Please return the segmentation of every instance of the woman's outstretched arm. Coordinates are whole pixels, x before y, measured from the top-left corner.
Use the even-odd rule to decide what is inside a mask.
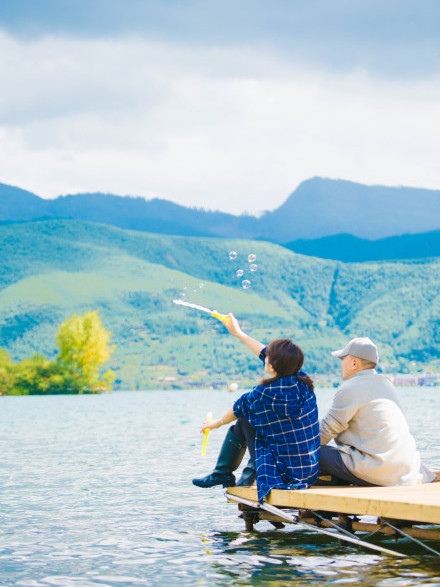
[[[235,336],[240,340],[255,354],[259,356],[265,345],[243,332],[237,320],[233,314],[229,312],[228,317],[228,321],[225,321],[224,323],[229,332]]]

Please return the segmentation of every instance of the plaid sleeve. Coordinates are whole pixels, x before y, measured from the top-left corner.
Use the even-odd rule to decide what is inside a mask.
[[[243,417],[250,421],[252,410],[253,412],[255,407],[254,405],[261,397],[261,386],[256,386],[253,390],[242,395],[241,397],[237,399],[233,406],[233,410],[234,414],[238,417]]]
[[[234,402],[233,406],[233,410],[234,414],[237,418],[242,417],[247,418],[248,412],[248,400],[247,396],[248,396],[250,392],[244,394]]]
[[[259,359],[264,363],[265,362],[267,347],[266,345],[261,351],[259,355]]]

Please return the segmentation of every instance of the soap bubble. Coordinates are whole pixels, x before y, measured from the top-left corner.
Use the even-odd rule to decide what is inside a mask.
[[[200,283],[199,285],[199,289],[202,289],[204,287],[204,283]]]
[[[237,258],[237,252],[235,251],[231,251],[230,250],[229,255],[230,260],[233,260]]]
[[[236,276],[237,278],[242,276],[244,272],[243,269],[238,269],[234,274],[235,278]]]
[[[245,289],[249,288],[250,286],[251,288],[251,283],[250,281],[245,279],[245,280],[242,281],[242,287]]]
[[[186,296],[186,294],[183,290],[180,294],[180,299],[184,299]]]
[[[257,271],[258,266],[256,265],[258,264],[251,264],[250,267],[249,266],[251,272],[253,272]]]
[[[249,254],[248,257],[248,261],[249,263],[253,263],[256,259],[256,255],[254,254]]]
[[[232,392],[236,392],[238,389],[238,383],[235,382],[231,382],[229,386],[229,391]]]

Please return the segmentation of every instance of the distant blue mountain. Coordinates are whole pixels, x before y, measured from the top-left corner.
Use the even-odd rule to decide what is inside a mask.
[[[368,186],[347,181],[313,178],[302,183],[278,209],[265,212],[260,218],[249,215],[235,215],[198,208],[189,208],[161,199],[146,200],[140,197],[123,197],[110,194],[95,193],[61,196],[55,199],[44,199],[24,190],[0,183],[0,222],[22,221],[46,218],[68,218],[102,223],[128,229],[175,235],[197,236],[235,237],[265,240],[281,244],[304,239],[315,239],[344,233],[365,239],[378,239],[404,234],[412,234],[440,230],[440,191],[399,187]]]
[[[74,195],[61,196],[55,199],[44,199],[21,189],[0,183],[0,222],[10,222],[54,218],[67,218],[101,223],[116,226],[120,228],[172,235],[193,236],[232,236],[236,235],[251,236],[256,230],[257,219],[251,216],[237,216],[225,213],[182,206],[166,200],[157,199],[147,200],[141,197],[125,197],[100,193],[86,193]]]
[[[361,239],[352,235],[344,234],[310,240],[302,239],[288,243],[284,246],[297,253],[317,257],[348,262],[358,262],[380,260],[429,258],[440,256],[440,230],[413,235],[409,234],[382,239],[374,240]]]
[[[339,234],[349,234],[367,239],[376,239],[405,234],[413,234],[440,229],[440,191],[402,187],[369,186],[347,181],[315,178],[302,182],[299,186],[279,208],[261,217],[260,222],[270,230],[263,231],[263,236],[267,236],[272,229],[276,235],[276,242],[283,243],[305,238],[317,238]]]
[[[0,183],[0,221],[26,221],[35,219],[43,215],[42,212],[46,201],[32,193],[19,188]]]

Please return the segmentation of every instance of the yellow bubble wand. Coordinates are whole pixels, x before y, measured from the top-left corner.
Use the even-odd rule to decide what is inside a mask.
[[[229,319],[227,315],[219,313],[215,310],[211,310],[205,307],[178,299],[172,300],[176,305],[180,305],[193,308],[194,309],[208,313],[212,316],[216,318],[220,321],[225,324],[229,324]]]
[[[201,454],[203,456],[207,455],[206,454],[207,447],[210,429],[206,429],[204,432],[204,436],[202,445]],[[212,413],[208,412],[206,419],[208,422],[212,420]]]

